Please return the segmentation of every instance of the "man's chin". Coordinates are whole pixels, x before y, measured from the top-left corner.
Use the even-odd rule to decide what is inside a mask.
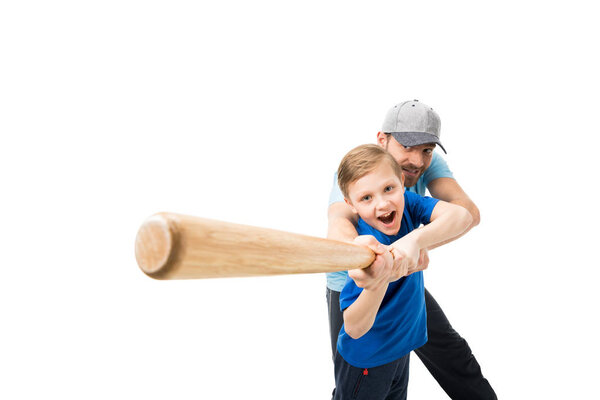
[[[405,179],[404,184],[405,187],[410,187],[415,186],[418,180],[418,178],[410,178],[405,175]]]

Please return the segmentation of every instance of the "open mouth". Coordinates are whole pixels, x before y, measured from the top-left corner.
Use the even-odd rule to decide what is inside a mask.
[[[392,224],[394,221],[396,215],[396,211],[392,211],[388,213],[380,216],[378,218],[380,221],[386,225]]]

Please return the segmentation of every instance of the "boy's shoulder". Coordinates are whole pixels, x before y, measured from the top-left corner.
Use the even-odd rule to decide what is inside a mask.
[[[410,218],[409,231],[417,228],[422,224],[429,224],[432,212],[439,200],[428,196],[422,196],[418,194],[406,191],[405,192],[405,201],[404,214],[409,220]]]
[[[421,202],[427,198],[423,196],[413,192],[406,190],[404,191],[405,205],[405,211],[408,203],[412,203]]]
[[[404,207],[404,211],[410,211],[408,212],[414,211],[415,207],[421,207],[423,206],[428,207],[436,204],[440,200],[427,196],[419,195],[419,194],[405,190],[404,197],[405,203]]]

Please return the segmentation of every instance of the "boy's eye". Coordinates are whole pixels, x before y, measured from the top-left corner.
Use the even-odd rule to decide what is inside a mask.
[[[394,187],[390,185],[390,186],[385,187],[384,192],[388,192],[392,190],[393,188]]]
[[[371,197],[370,195],[366,195],[362,197],[361,200],[362,201],[368,201],[372,198]]]

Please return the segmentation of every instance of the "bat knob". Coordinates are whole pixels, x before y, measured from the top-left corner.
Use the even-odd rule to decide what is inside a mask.
[[[135,244],[135,254],[137,262],[142,271],[150,276],[157,276],[160,272],[166,268],[170,260],[174,245],[174,234],[167,218],[159,213],[148,218],[142,225],[138,231]]]

